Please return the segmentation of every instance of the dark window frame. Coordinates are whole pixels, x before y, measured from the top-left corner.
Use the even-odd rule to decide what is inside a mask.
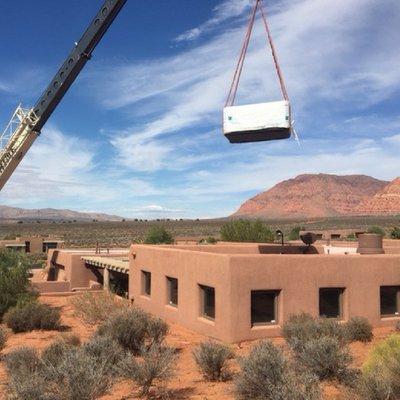
[[[166,276],[167,284],[167,299],[168,305],[169,305],[173,307],[178,307],[179,301],[179,286],[178,279],[174,277]],[[173,291],[175,291],[176,301],[174,301],[174,295]],[[173,284],[176,283],[176,289],[174,289]]]
[[[260,326],[277,325],[279,320],[279,299],[281,290],[277,289],[259,289],[255,290],[251,290],[250,295],[250,316],[251,326],[254,327]],[[273,295],[273,314],[274,318],[270,320],[262,321],[255,321],[255,317],[253,312],[255,308],[253,304],[253,295],[261,294],[264,293],[269,295]]]
[[[215,321],[216,315],[216,292],[215,288],[210,286],[206,285],[199,284],[200,294],[200,311],[201,317],[205,318],[212,321]],[[209,305],[208,303],[207,305],[207,294],[212,294],[213,298]],[[209,307],[210,309],[214,308],[212,312],[208,312]]]
[[[400,285],[382,285],[384,286],[380,286],[379,294],[380,310],[379,309],[381,318],[400,317]],[[382,310],[382,289],[391,289],[395,291],[395,301],[396,303],[395,308],[397,310],[393,313],[383,313]]]
[[[152,280],[151,271],[141,270],[141,294],[145,296],[150,297],[151,296]]]
[[[320,288],[319,289],[319,298],[318,296],[319,304],[319,317],[329,318],[336,319],[340,320],[344,318],[344,295],[346,288],[342,287],[322,287]],[[323,292],[338,292],[338,315],[332,316],[334,315],[328,315],[323,313],[321,301],[321,296]]]

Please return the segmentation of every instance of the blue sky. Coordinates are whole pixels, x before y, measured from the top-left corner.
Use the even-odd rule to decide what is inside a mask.
[[[203,218],[225,216],[235,211],[244,200],[282,180],[304,173],[366,174],[389,181],[399,175],[400,127],[400,1],[391,0],[264,0],[293,108],[295,123],[301,139],[301,148],[294,140],[238,145],[230,145],[221,133],[221,113],[237,60],[252,0],[128,0],[127,4],[96,50],[93,58],[73,86],[14,175],[0,194],[0,204],[30,208],[67,208],[84,211],[98,211],[130,217]],[[0,7],[0,119],[5,127],[15,107],[21,100],[26,107],[33,104],[101,5],[101,0],[80,1],[20,0],[2,0]],[[281,99],[262,25],[257,21],[238,95],[239,104]]]

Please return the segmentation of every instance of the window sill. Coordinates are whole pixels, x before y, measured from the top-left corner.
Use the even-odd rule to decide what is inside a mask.
[[[385,315],[380,317],[381,321],[398,321],[400,319],[400,315]]]
[[[171,310],[177,312],[178,310],[178,306],[176,305],[170,304],[166,304],[165,307],[166,309]]]
[[[146,294],[141,294],[140,298],[141,297],[143,299],[145,299],[149,301],[151,300],[151,296]]]
[[[207,324],[211,326],[215,326],[215,319],[209,318],[205,316],[200,316],[202,317],[198,317],[198,321],[199,321],[203,323]]]
[[[265,323],[267,324],[262,324],[252,325],[251,328],[252,331],[257,331],[268,330],[280,328],[282,327],[277,323]]]

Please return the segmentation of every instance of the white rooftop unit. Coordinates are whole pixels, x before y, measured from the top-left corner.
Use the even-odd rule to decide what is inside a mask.
[[[231,143],[239,143],[286,139],[291,136],[291,129],[290,106],[289,101],[283,100],[273,102],[234,106],[225,107],[223,113],[223,128],[224,134]]]

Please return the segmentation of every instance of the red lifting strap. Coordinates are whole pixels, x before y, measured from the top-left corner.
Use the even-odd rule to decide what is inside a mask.
[[[278,60],[275,48],[265,13],[261,4],[262,0],[256,0],[256,2],[250,18],[248,27],[243,45],[241,51],[239,59],[229,93],[225,106],[233,106],[235,101],[239,83],[241,76],[246,55],[256,16],[258,10],[260,10],[266,31],[270,48],[278,77],[283,97],[285,100],[289,101],[289,99],[285,85],[282,72]]]

